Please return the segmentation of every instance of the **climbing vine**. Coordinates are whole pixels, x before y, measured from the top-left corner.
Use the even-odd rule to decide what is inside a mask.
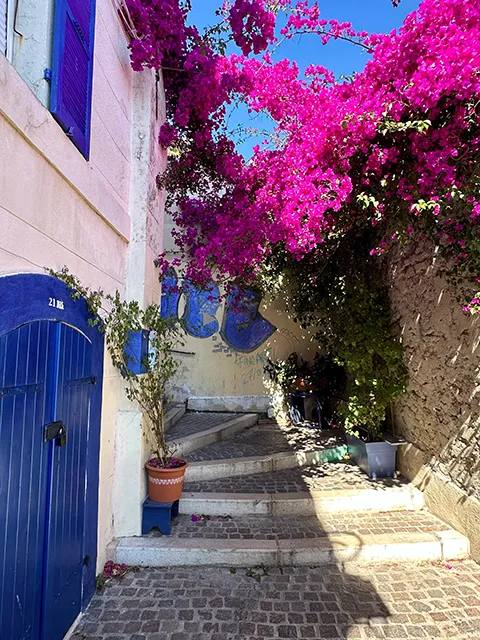
[[[209,280],[213,268],[227,279],[255,280],[267,256],[279,247],[299,261],[356,227],[379,225],[384,233],[372,252],[381,255],[394,243],[414,236],[431,237],[452,266],[453,274],[461,279],[468,310],[476,310],[480,296],[473,295],[480,272],[479,119],[480,5],[468,0],[424,0],[397,31],[379,36],[355,31],[351,24],[324,20],[317,2],[282,0],[236,0],[219,7],[219,25],[203,33],[186,23],[189,3],[176,0],[127,0],[139,37],[131,43],[132,63],[137,70],[147,66],[162,70],[167,93],[168,122],[161,128],[160,143],[172,150],[169,168],[158,180],[176,202],[177,242],[189,260],[188,275],[198,281]],[[348,80],[338,79],[326,68],[311,64],[303,75],[295,62],[271,57],[283,40],[299,33],[325,43],[342,37],[371,54],[364,70]],[[254,112],[266,112],[274,122],[273,135],[255,150],[249,163],[237,153],[226,126],[226,111],[240,99]],[[240,53],[224,54],[228,42],[237,43]],[[276,26],[280,12],[286,14],[281,30]],[[158,265],[167,268],[162,255]]]
[[[266,289],[289,289],[289,304],[302,323],[321,323],[325,349],[347,372],[349,390],[342,409],[346,424],[364,424],[375,438],[390,403],[404,390],[406,378],[399,344],[391,337],[388,299],[382,283],[382,258],[395,243],[432,239],[445,260],[465,312],[480,312],[480,59],[480,3],[469,0],[423,0],[398,30],[384,35],[356,31],[351,24],[323,19],[318,2],[287,0],[234,0],[220,4],[217,25],[203,32],[188,24],[188,0],[126,0],[138,35],[131,43],[132,65],[137,71],[147,66],[162,72],[167,96],[167,122],[162,126],[159,143],[169,150],[169,164],[157,183],[169,193],[176,223],[175,240],[181,250],[188,280],[201,285],[222,277],[228,284],[251,283]],[[303,72],[294,61],[276,58],[283,41],[298,35],[316,39],[323,45],[340,38],[364,50],[369,57],[363,71],[348,78],[338,78],[326,67],[311,64]],[[271,132],[247,160],[237,152],[228,125],[228,113],[240,102],[252,112],[266,114],[274,124]],[[362,249],[350,265],[338,259],[356,245]],[[163,254],[156,261],[162,276],[171,266]],[[236,44],[235,53],[225,53]]]
[[[171,446],[167,443],[164,425],[164,415],[168,397],[169,386],[178,369],[178,362],[174,356],[174,348],[182,343],[178,323],[172,318],[163,318],[159,304],[153,303],[142,309],[136,300],[128,301],[122,299],[118,291],[113,294],[107,294],[102,290],[93,290],[85,285],[65,266],[61,271],[48,270],[49,274],[63,281],[73,300],[84,299],[90,314],[89,323],[96,328],[104,335],[106,348],[109,354],[113,365],[120,373],[125,383],[125,393],[128,400],[137,404],[145,418],[143,425],[146,439],[154,458],[148,462],[154,466],[174,467],[184,462],[172,457]],[[132,347],[132,340],[141,334],[147,334],[148,353],[141,353]]]

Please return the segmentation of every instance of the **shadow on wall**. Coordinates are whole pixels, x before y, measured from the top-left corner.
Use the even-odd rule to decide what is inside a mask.
[[[428,464],[471,496],[480,498],[480,318],[465,315],[456,299],[456,293],[446,281],[441,260],[436,257],[433,245],[418,245],[414,244],[392,253],[390,265],[391,292],[393,315],[398,334],[403,342],[410,378],[407,393],[396,403],[396,422],[402,435],[424,453]]]

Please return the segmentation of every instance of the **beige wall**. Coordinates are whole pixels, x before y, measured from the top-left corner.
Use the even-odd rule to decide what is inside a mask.
[[[284,359],[294,351],[307,360],[312,359],[317,349],[309,331],[303,330],[293,320],[286,311],[284,302],[280,296],[274,300],[263,298],[258,312],[278,329],[256,350],[246,353],[235,350],[224,341],[218,332],[210,338],[202,339],[187,335],[185,345],[180,349],[179,358],[181,363],[180,374],[176,382],[180,399],[192,396],[203,397],[248,396],[267,395],[273,392],[268,377],[263,370],[268,358],[275,360]],[[170,213],[166,212],[164,230],[164,250],[169,258],[178,257],[178,249],[173,240],[172,234],[175,224]],[[220,328],[225,314],[225,302],[222,303],[215,316]],[[179,300],[178,316],[182,317],[186,305],[183,296]]]
[[[480,408],[479,404],[480,382],[480,318],[464,314],[456,300],[456,293],[447,283],[443,272],[442,261],[436,258],[434,248],[425,242],[397,250],[390,258],[391,295],[395,325],[404,345],[410,377],[407,393],[397,402],[395,414],[397,428],[412,446],[402,448],[400,457],[402,469],[426,491],[432,492],[431,505],[436,512],[450,520],[476,540],[477,550],[480,555],[480,522],[472,529],[474,518],[462,511],[480,508],[476,501],[480,496]],[[448,506],[445,514],[442,510],[442,504]]]
[[[274,325],[278,329],[258,349],[249,353],[237,351],[224,342],[219,333],[207,339],[188,337],[185,345],[181,350],[189,354],[181,356],[181,373],[177,385],[182,386],[187,396],[230,396],[261,395],[270,393],[269,379],[263,370],[269,356],[273,360],[285,358],[294,351],[308,359],[312,357],[316,350],[310,340],[310,334],[299,327],[285,312],[282,300],[278,299],[272,302],[264,298],[259,310],[263,317]],[[221,326],[225,306],[223,303],[216,315]],[[182,315],[182,302],[179,309]]]
[[[12,64],[0,54],[0,136],[2,151],[0,162],[0,273],[43,271],[45,267],[60,269],[64,264],[88,286],[111,292],[116,290],[143,303],[159,299],[159,283],[152,261],[162,246],[163,200],[155,185],[155,178],[166,159],[158,144],[158,129],[164,117],[163,87],[150,70],[137,74],[130,67],[127,39],[110,0],[97,0],[91,134],[91,155],[87,163],[43,105],[48,103],[48,88],[42,78],[49,52],[51,18],[36,21],[37,3],[27,0],[20,8],[19,22],[25,31],[34,35],[25,46],[16,44]],[[125,400],[119,377],[106,356],[103,394],[99,501],[99,546],[98,567],[102,567],[106,557],[106,546],[116,532],[117,515],[114,495],[116,482],[124,488],[129,482],[118,454],[118,421]],[[128,446],[134,453],[136,484],[142,488],[144,451],[140,424]],[[132,503],[139,512],[139,496],[132,493]]]
[[[284,359],[294,351],[308,359],[312,359],[316,349],[309,332],[301,329],[286,312],[284,302],[280,297],[274,300],[263,299],[258,312],[278,329],[257,349],[248,353],[241,352],[231,348],[222,338],[218,332],[209,338],[202,339],[186,335],[185,345],[179,349],[180,370],[176,383],[179,401],[193,396],[212,398],[220,397],[261,396],[271,395],[272,391],[268,376],[262,371],[269,357],[273,360]],[[166,211],[163,237],[164,249],[169,259],[179,256],[178,249],[173,240],[172,232],[175,226],[171,213]],[[225,301],[223,301],[215,316],[220,328],[225,314]],[[182,317],[185,307],[185,299],[181,295],[178,308],[178,317]],[[246,406],[255,406],[248,402]],[[213,320],[208,317],[207,322]]]

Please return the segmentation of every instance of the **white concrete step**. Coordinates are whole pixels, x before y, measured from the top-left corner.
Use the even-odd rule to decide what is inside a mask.
[[[186,404],[176,404],[171,407],[168,411],[165,416],[164,423],[165,432],[167,432],[173,428],[181,419],[185,415],[186,411]]]
[[[283,493],[242,493],[184,492],[180,501],[180,514],[201,514],[213,516],[230,516],[234,517],[248,515],[295,516],[309,516],[348,512],[408,511],[421,510],[424,506],[424,497],[422,492],[412,486],[386,488],[382,490],[374,489],[352,489]]]
[[[426,561],[442,561],[466,558],[469,554],[469,540],[426,512],[409,512],[405,513],[376,514],[359,518],[353,514],[342,519],[337,516],[329,518],[264,518],[260,517],[231,519],[210,519],[192,523],[189,518],[178,518],[171,536],[125,538],[117,541],[110,552],[115,562],[144,566],[201,566],[254,567],[262,564],[266,566],[317,566],[334,563],[345,564]]]
[[[230,438],[236,434],[256,424],[258,420],[257,414],[245,414],[243,415],[237,415],[231,418],[227,417],[220,424],[179,437],[175,437],[175,433],[172,433],[168,440],[169,445],[172,447],[176,456],[185,456],[189,453],[213,443]],[[192,414],[188,414],[191,419]],[[183,423],[179,422],[179,426]]]
[[[208,397],[188,397],[188,409],[194,411],[221,412],[250,413],[254,412],[263,414],[267,413],[272,401],[271,396],[267,395],[246,395],[242,396],[230,396]]]

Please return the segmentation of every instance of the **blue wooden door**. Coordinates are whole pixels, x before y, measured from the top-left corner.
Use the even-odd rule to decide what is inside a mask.
[[[45,541],[46,491],[48,452],[43,441],[43,427],[47,401],[47,354],[51,337],[49,322],[36,322],[22,327],[0,338],[0,523],[0,633],[1,640],[18,640],[22,638],[34,640],[39,639],[42,605],[42,562]]]
[[[40,321],[25,325],[0,338],[0,519],[7,524],[0,534],[1,597],[0,602],[0,640],[61,640],[81,610],[84,572],[90,560],[85,554],[87,463],[87,449],[91,416],[91,390],[96,381],[92,376],[92,346],[82,333],[67,325],[49,321]],[[64,421],[67,435],[65,443],[54,439],[45,442],[45,426],[54,421]]]

